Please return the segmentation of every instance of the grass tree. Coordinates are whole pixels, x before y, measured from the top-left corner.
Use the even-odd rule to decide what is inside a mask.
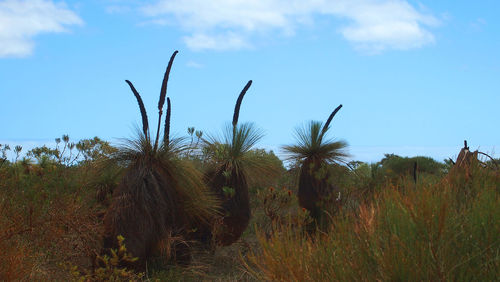
[[[284,146],[283,149],[289,155],[289,159],[298,163],[300,168],[299,177],[298,198],[300,206],[308,210],[312,218],[318,223],[323,212],[321,202],[333,197],[333,191],[337,189],[331,176],[328,168],[331,163],[345,163],[345,158],[348,156],[344,149],[347,147],[347,143],[343,141],[335,141],[326,137],[331,122],[336,113],[341,109],[342,105],[339,105],[331,114],[324,125],[318,121],[311,121],[306,126],[297,128],[295,134],[297,144]]]
[[[139,259],[138,266],[143,266],[146,260],[158,251],[158,246],[162,245],[186,234],[189,230],[212,217],[216,209],[216,200],[207,189],[200,174],[187,163],[179,158],[179,153],[185,149],[182,140],[169,138],[170,126],[171,106],[170,99],[166,95],[169,75],[177,50],[171,57],[166,70],[161,88],[158,106],[159,116],[155,139],[150,134],[147,114],[141,96],[130,81],[126,80],[138,102],[142,118],[142,131],[138,130],[138,137],[128,141],[113,155],[113,159],[126,168],[120,183],[113,193],[112,201],[104,219],[106,235],[105,240],[105,247],[117,247],[116,239],[119,234],[125,237],[125,243],[127,250]],[[165,98],[167,102],[167,109],[162,141],[160,139],[160,130]],[[189,257],[188,249],[184,248],[183,254],[178,252],[184,260]],[[174,249],[175,244],[169,244],[165,249]]]
[[[204,151],[208,156],[209,167],[204,175],[204,179],[210,188],[217,196],[221,202],[221,216],[217,222],[204,232],[204,240],[211,239],[218,245],[229,245],[238,240],[248,225],[251,215],[247,177],[249,170],[256,170],[265,173],[272,172],[274,165],[267,161],[248,153],[263,136],[261,132],[251,123],[238,124],[239,113],[243,98],[252,83],[251,79],[243,89],[238,97],[234,111],[232,124],[227,125],[222,136],[210,136],[204,140]]]

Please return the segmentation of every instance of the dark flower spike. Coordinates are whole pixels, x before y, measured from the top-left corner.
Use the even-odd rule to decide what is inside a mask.
[[[176,49],[172,55],[169,61],[164,77],[161,88],[160,97],[158,105],[158,109],[161,111],[163,107],[165,100],[167,89],[168,82],[169,76],[174,59],[178,52]]]
[[[155,151],[158,145],[160,126],[163,107],[165,100],[166,95],[169,76],[174,59],[178,52],[176,49],[172,55],[169,61],[167,68],[165,72],[164,77],[161,88],[159,101],[158,104],[159,116],[157,130],[156,138],[154,148]]]
[[[146,110],[144,104],[140,95],[137,91],[133,85],[129,80],[125,80],[126,82],[130,87],[136,98],[139,105],[140,110],[142,118],[143,129],[144,137],[148,139],[149,137],[147,133],[148,133],[149,126],[148,125],[148,120]]]
[[[165,124],[164,137],[164,142],[167,147],[169,144],[169,135],[170,127],[171,109],[171,104],[170,99],[171,98],[167,97],[167,108]]]
[[[232,123],[233,127],[236,127],[238,121],[240,108],[242,101],[243,98],[245,94],[250,87],[252,83],[252,80],[249,80],[248,82],[241,92],[238,98],[236,103],[233,117],[233,121]]]
[[[320,140],[322,140],[324,134],[325,134],[329,127],[329,125],[336,114],[342,107],[342,104],[340,104],[331,114],[323,127],[320,137]]]

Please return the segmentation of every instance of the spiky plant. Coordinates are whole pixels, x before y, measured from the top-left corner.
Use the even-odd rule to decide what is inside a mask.
[[[135,256],[139,258],[139,266],[143,266],[145,261],[153,254],[161,241],[170,236],[184,235],[194,226],[198,225],[212,217],[216,209],[216,199],[210,193],[204,184],[201,175],[193,168],[178,157],[180,152],[185,149],[182,140],[169,137],[171,104],[167,97],[167,110],[163,140],[159,141],[161,120],[167,89],[168,79],[171,67],[177,51],[175,51],[171,57],[163,79],[158,106],[159,115],[156,138],[152,139],[149,130],[147,113],[140,95],[130,81],[126,80],[137,100],[141,113],[143,126],[136,139],[126,141],[113,156],[113,160],[126,167],[126,171],[118,187],[114,190],[112,202],[104,218],[106,232],[105,247],[109,248],[118,246],[115,239],[119,234],[127,239],[127,249]],[[179,254],[185,258],[190,254]]]
[[[344,149],[347,147],[347,143],[343,141],[335,141],[331,139],[325,139],[325,135],[333,118],[343,105],[339,105],[331,114],[324,125],[318,121],[311,121],[305,127],[297,128],[295,133],[295,137],[297,141],[297,145],[288,145],[283,147],[284,151],[289,155],[289,159],[300,164],[298,195],[299,205],[309,211],[312,218],[317,222],[320,220],[322,213],[320,202],[332,196],[332,192],[336,189],[327,166],[333,163],[345,163],[345,158],[348,156]]]
[[[248,189],[247,174],[249,169],[259,170],[263,173],[270,173],[271,165],[262,160],[254,158],[248,153],[252,148],[262,137],[262,132],[251,123],[238,124],[239,113],[242,101],[245,94],[251,85],[252,81],[250,80],[241,92],[237,100],[234,111],[232,124],[227,125],[222,136],[209,136],[204,142],[204,151],[208,155],[209,163],[209,167],[203,177],[213,193],[215,193],[222,203],[221,213],[222,217],[215,225],[205,231],[204,240],[211,239],[218,245],[226,246],[231,244],[238,240],[248,225],[251,214]]]

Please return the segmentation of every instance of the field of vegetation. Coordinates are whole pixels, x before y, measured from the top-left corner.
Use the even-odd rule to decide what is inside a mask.
[[[232,122],[217,136],[188,127],[186,138],[170,138],[170,118],[172,106],[166,94],[169,74],[176,52],[167,67],[158,104],[159,124],[151,127],[139,92],[127,81],[139,105],[142,123],[135,139],[115,145],[95,137],[74,142],[66,135],[56,139],[56,147],[37,147],[26,152],[19,146],[0,145],[0,281],[234,281],[496,281],[500,274],[500,163],[477,151],[471,152],[466,144],[456,159],[439,162],[427,157],[404,157],[388,154],[379,162],[371,164],[349,160],[346,142],[331,138],[330,125],[342,106],[337,106],[325,122],[312,121],[297,129],[294,143],[284,146],[285,163],[272,152],[257,148],[262,134],[253,123],[238,123],[240,107],[253,82],[247,83],[237,98]],[[164,103],[168,106],[163,117]]]

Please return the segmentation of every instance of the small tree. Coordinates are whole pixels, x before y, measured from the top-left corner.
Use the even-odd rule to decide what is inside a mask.
[[[289,159],[300,164],[299,174],[298,195],[299,205],[309,211],[312,218],[318,223],[323,212],[320,202],[332,197],[332,192],[337,189],[330,178],[330,173],[327,165],[334,163],[345,163],[345,158],[349,155],[343,150],[347,147],[347,143],[343,141],[334,141],[331,139],[325,139],[325,135],[333,118],[343,105],[339,105],[331,114],[322,128],[322,123],[318,121],[312,121],[308,123],[306,127],[297,128],[295,136],[297,141],[297,145],[288,145],[283,147],[284,151],[289,155]]]
[[[144,265],[145,260],[153,254],[161,241],[167,241],[175,236],[184,235],[194,226],[206,221],[214,215],[216,207],[216,202],[204,184],[199,173],[188,164],[180,159],[179,155],[185,148],[181,139],[170,139],[169,135],[170,127],[171,105],[168,97],[163,141],[159,143],[160,126],[170,70],[177,51],[175,51],[171,57],[163,79],[158,106],[159,116],[155,141],[150,136],[147,114],[141,97],[131,82],[126,80],[138,102],[142,118],[142,130],[134,140],[129,140],[111,156],[113,160],[127,167],[121,182],[114,191],[112,202],[104,218],[106,232],[105,247],[117,247],[116,239],[119,234],[127,239],[127,249],[135,256],[139,258],[139,265]],[[185,259],[189,259],[189,254],[184,253],[179,255]]]
[[[204,240],[213,239],[217,245],[229,245],[238,240],[248,225],[251,215],[248,187],[248,174],[249,170],[259,171],[264,174],[273,173],[276,166],[265,158],[260,158],[255,154],[250,153],[252,148],[263,136],[260,130],[250,123],[238,124],[240,107],[245,94],[252,84],[251,79],[241,92],[236,103],[232,123],[226,127],[222,137],[209,136],[208,140],[204,140],[204,151],[208,157],[209,167],[204,175],[204,179],[210,188],[217,196],[222,203],[221,213],[222,217],[212,226],[202,231]]]

